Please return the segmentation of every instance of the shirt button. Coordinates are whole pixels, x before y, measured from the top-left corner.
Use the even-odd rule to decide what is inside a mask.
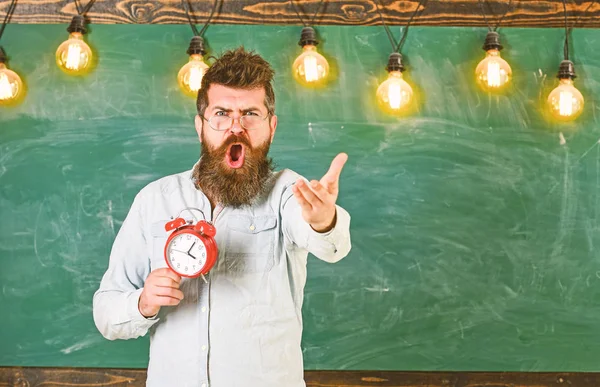
[[[202,307],[201,310],[202,312],[206,312],[206,307]]]
[[[207,345],[204,345],[201,347],[203,351],[205,351],[207,347],[205,346]]]
[[[205,387],[206,387],[206,383],[204,383],[200,386]]]
[[[253,231],[254,229],[255,231],[255,226],[253,225],[252,225],[248,228]]]

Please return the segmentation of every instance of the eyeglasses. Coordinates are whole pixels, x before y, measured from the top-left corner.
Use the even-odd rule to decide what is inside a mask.
[[[226,131],[232,128],[234,122],[234,118],[226,115],[215,115],[208,119],[204,118],[206,117],[201,116],[204,120],[208,122],[209,126],[214,130],[219,131]],[[264,123],[271,114],[269,112],[266,116],[252,115],[242,115],[239,119],[241,127],[247,130],[255,130],[261,128],[264,124]]]

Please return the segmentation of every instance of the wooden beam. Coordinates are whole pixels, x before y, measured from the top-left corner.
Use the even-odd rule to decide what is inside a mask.
[[[436,26],[486,26],[482,14],[482,6],[491,25],[495,26],[497,20],[506,12],[501,25],[505,27],[564,27],[564,14],[562,0],[512,0],[509,7],[509,0],[443,0],[425,1],[425,8],[413,19],[413,25]],[[96,0],[87,15],[93,24],[119,24],[123,23],[146,24],[184,24],[188,22],[180,0]],[[266,0],[215,0],[219,3],[212,22],[219,24],[302,25],[290,1]],[[322,7],[317,13],[321,0],[294,0],[302,19],[308,22],[317,11],[315,25],[380,25],[381,21],[377,9],[378,0],[324,0]],[[77,13],[74,0],[18,0],[11,23],[67,23]],[[568,0],[567,4],[568,22],[570,26],[600,28],[600,0]],[[383,16],[389,25],[405,25],[417,7],[420,1],[381,0]],[[200,25],[204,24],[214,4],[213,0],[189,0],[192,5],[194,19]],[[0,0],[0,16],[4,16],[12,0]],[[81,3],[86,6],[88,0]]]
[[[600,373],[563,373],[491,372],[411,372],[389,371],[305,371],[306,387],[361,387],[365,386],[396,387],[469,387],[482,386],[505,387],[562,387],[566,386],[589,387],[600,387]],[[65,386],[76,387],[106,386],[111,387],[145,387],[146,370],[142,369],[69,368],[9,367],[0,367],[0,387],[26,386],[31,387],[61,387]]]

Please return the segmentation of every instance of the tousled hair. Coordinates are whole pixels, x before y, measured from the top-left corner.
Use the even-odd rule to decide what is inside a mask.
[[[274,71],[269,63],[259,55],[250,51],[246,51],[242,46],[234,50],[227,51],[211,65],[202,78],[201,87],[198,93],[197,100],[197,112],[202,117],[209,103],[208,98],[208,90],[212,84],[217,84],[232,88],[251,90],[254,89],[264,88],[265,92],[265,105],[269,114],[273,115],[275,108],[275,97],[272,85],[272,81],[274,76]]]

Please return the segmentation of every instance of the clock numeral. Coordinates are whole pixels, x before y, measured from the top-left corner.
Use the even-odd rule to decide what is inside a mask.
[[[186,236],[188,241],[189,240],[191,239],[191,235],[188,235]]]
[[[177,268],[180,268],[180,263],[177,263]]]
[[[206,256],[206,254],[203,250],[202,254],[202,258],[205,258]]]
[[[186,265],[185,269],[186,273],[188,271],[188,267]]]

